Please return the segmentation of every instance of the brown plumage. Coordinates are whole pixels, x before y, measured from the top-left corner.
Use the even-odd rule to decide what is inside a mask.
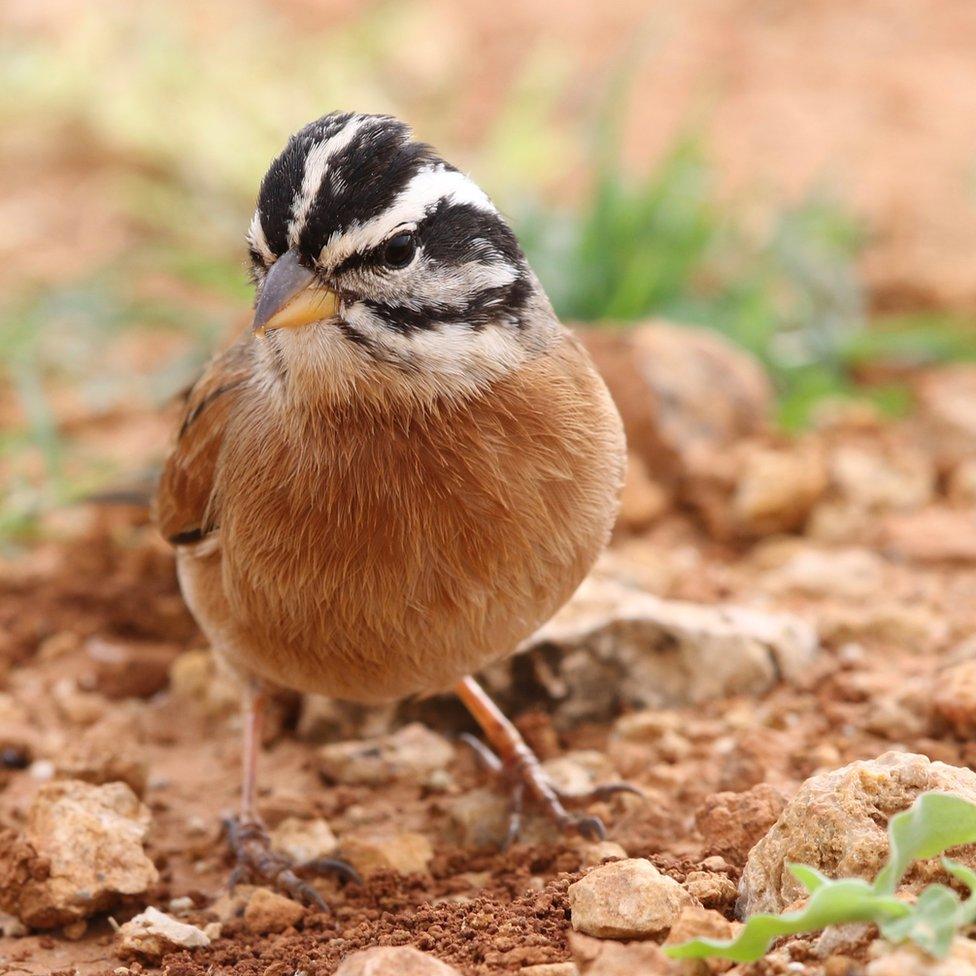
[[[620,420],[605,387],[581,346],[558,322],[507,227],[480,192],[385,119],[326,116],[303,145],[285,151],[300,154],[302,179],[283,191],[272,167],[250,235],[260,292],[255,331],[215,358],[189,395],[182,424],[159,487],[156,509],[160,529],[178,548],[178,570],[185,597],[216,652],[243,677],[354,701],[377,702],[456,687],[536,797],[559,804],[507,724],[479,702],[480,691],[465,676],[513,650],[566,601],[592,565],[613,527],[625,451]],[[331,167],[348,167],[336,184],[355,193],[356,160],[349,147],[369,132],[367,161],[385,150],[388,127],[398,156],[413,152],[386,203],[302,248],[307,226],[347,206],[313,182]],[[243,818],[253,819],[253,779],[246,784]],[[271,245],[278,236],[291,246],[283,258]],[[274,207],[281,205],[283,230],[275,224]]]

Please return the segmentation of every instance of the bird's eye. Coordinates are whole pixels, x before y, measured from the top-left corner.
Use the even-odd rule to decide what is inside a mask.
[[[413,234],[406,232],[395,235],[386,242],[383,254],[384,262],[389,266],[395,268],[404,268],[412,261],[416,251],[416,244]]]

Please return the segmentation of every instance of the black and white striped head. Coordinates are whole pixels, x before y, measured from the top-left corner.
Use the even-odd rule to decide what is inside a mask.
[[[505,373],[523,359],[530,342],[525,336],[533,319],[550,317],[548,305],[510,227],[479,187],[425,144],[414,140],[406,124],[387,116],[332,113],[304,127],[292,137],[263,180],[248,239],[258,293],[254,331],[267,336],[277,359],[292,368],[311,357],[341,356],[344,361],[427,375],[441,387],[468,386]]]

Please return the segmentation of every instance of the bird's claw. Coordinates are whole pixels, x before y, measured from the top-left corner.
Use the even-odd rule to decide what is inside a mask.
[[[252,820],[244,821],[236,817],[224,819],[228,841],[236,861],[228,880],[228,887],[232,893],[236,886],[245,880],[265,884],[270,887],[280,889],[296,900],[306,905],[316,907],[322,911],[328,911],[328,906],[315,888],[299,876],[298,871],[319,875],[331,872],[336,873],[348,880],[359,882],[361,878],[352,866],[338,859],[321,858],[297,866],[286,856],[273,851],[268,833],[260,823]]]

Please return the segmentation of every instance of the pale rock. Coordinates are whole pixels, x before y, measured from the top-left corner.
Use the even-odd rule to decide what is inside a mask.
[[[947,486],[947,492],[949,499],[953,504],[964,507],[976,507],[976,457],[968,457],[961,460],[950,473]]]
[[[560,713],[566,721],[608,716],[620,703],[636,708],[679,706],[737,694],[763,693],[784,677],[791,681],[805,671],[819,650],[816,632],[809,624],[794,615],[730,605],[707,605],[663,599],[630,587],[598,571],[587,578],[568,603],[521,648],[525,652],[554,647],[560,649],[559,678],[564,691]]]
[[[873,958],[866,967],[865,976],[976,976],[976,942],[958,935],[952,942],[949,955],[938,961],[911,944],[892,946],[879,940],[872,947]]]
[[[706,908],[719,910],[723,911],[733,906],[737,897],[737,888],[734,882],[725,874],[706,871],[691,871],[685,878],[684,887],[692,896]]]
[[[541,763],[543,770],[554,787],[567,796],[576,797],[588,795],[600,784],[619,779],[619,775],[608,760],[605,753],[595,750],[577,750]]]
[[[104,716],[108,708],[108,701],[100,694],[81,690],[73,679],[65,678],[55,682],[51,690],[51,697],[64,718],[71,724],[82,726],[91,726]]]
[[[461,976],[457,970],[433,956],[408,946],[376,946],[371,948],[352,953],[344,958],[334,976]]]
[[[920,603],[908,603],[891,599],[876,599],[857,606],[824,606],[819,616],[820,631],[824,640],[836,643],[872,640],[923,653],[935,651],[943,646],[952,634],[944,613],[938,613]]]
[[[329,858],[334,854],[338,846],[338,842],[328,823],[322,819],[307,820],[296,817],[288,817],[271,831],[270,836],[273,850],[287,856],[296,864],[300,864],[322,858]]]
[[[243,918],[246,929],[256,934],[264,934],[279,933],[298,924],[305,915],[305,908],[296,901],[262,887],[258,887],[251,894],[244,908]]]
[[[883,561],[877,554],[865,549],[852,548],[831,550],[827,549],[805,548],[796,553],[780,566],[762,575],[763,590],[772,593],[795,592],[813,596],[832,596],[851,599],[865,598],[879,591],[884,586]]]
[[[783,448],[762,445],[744,444],[738,460],[738,476],[729,504],[727,534],[753,536],[792,531],[801,528],[813,507],[827,488],[827,477],[822,458],[818,452],[793,445]]]
[[[196,926],[176,920],[169,915],[153,907],[150,907],[118,928],[116,935],[116,953],[123,959],[137,958],[156,963],[167,953],[181,949],[206,948],[212,943],[207,933]]]
[[[571,844],[579,853],[581,858],[581,867],[590,867],[599,865],[609,860],[622,860],[628,857],[626,850],[619,844],[613,841],[590,841],[580,838]]]
[[[26,924],[37,929],[69,924],[114,906],[122,895],[140,895],[159,879],[156,868],[142,850],[150,821],[150,811],[123,782],[98,786],[76,781],[58,781],[42,786],[30,808],[22,835],[10,832],[0,848],[0,908],[18,916]]]
[[[94,668],[93,680],[96,690],[110,699],[137,698],[149,698],[166,687],[169,680],[169,669],[176,655],[172,645],[115,641],[110,641],[97,636],[88,639],[84,649]]]
[[[641,941],[621,942],[595,938],[576,932],[569,932],[568,936],[569,946],[580,972],[580,976],[671,976],[677,971],[676,964],[665,955],[661,947],[653,942]]]
[[[241,692],[240,685],[226,668],[222,666],[210,651],[201,649],[183,652],[172,662],[169,672],[169,683],[172,694],[177,699],[193,702],[207,714],[214,717],[235,713],[240,708]]]
[[[127,708],[117,707],[85,730],[78,736],[69,740],[54,756],[57,778],[79,780],[98,785],[115,782],[124,782],[141,798],[147,787],[149,767],[137,715]]]
[[[325,745],[318,750],[319,767],[323,776],[332,781],[345,784],[385,785],[395,781],[407,779],[419,783],[425,783],[435,774],[445,769],[453,759],[454,749],[448,741],[422,724],[414,722],[391,734],[368,740],[356,740]]]
[[[568,897],[574,929],[590,936],[619,939],[646,938],[665,933],[678,917],[682,908],[695,903],[693,898],[674,880],[660,873],[649,861],[642,859],[628,859],[608,863],[595,868],[568,888]]]
[[[403,875],[425,873],[433,856],[433,850],[427,838],[418,833],[406,831],[401,832],[368,830],[345,833],[341,840],[341,854],[363,876],[382,870],[391,870]]]
[[[976,803],[976,772],[929,760],[926,756],[889,751],[875,760],[853,762],[841,768],[809,778],[792,797],[771,829],[751,850],[740,883],[737,914],[744,916],[760,912],[779,912],[805,894],[802,887],[785,868],[790,861],[812,866],[830,877],[859,877],[872,880],[889,854],[886,826],[888,818],[910,806],[920,794],[934,790],[951,793]],[[959,859],[976,867],[976,854],[965,848]]]
[[[918,509],[928,503],[933,497],[936,483],[936,472],[930,454],[908,444],[889,445],[872,437],[871,441],[862,439],[855,442],[841,441],[831,453],[828,462],[833,490],[865,511],[877,512]]]

